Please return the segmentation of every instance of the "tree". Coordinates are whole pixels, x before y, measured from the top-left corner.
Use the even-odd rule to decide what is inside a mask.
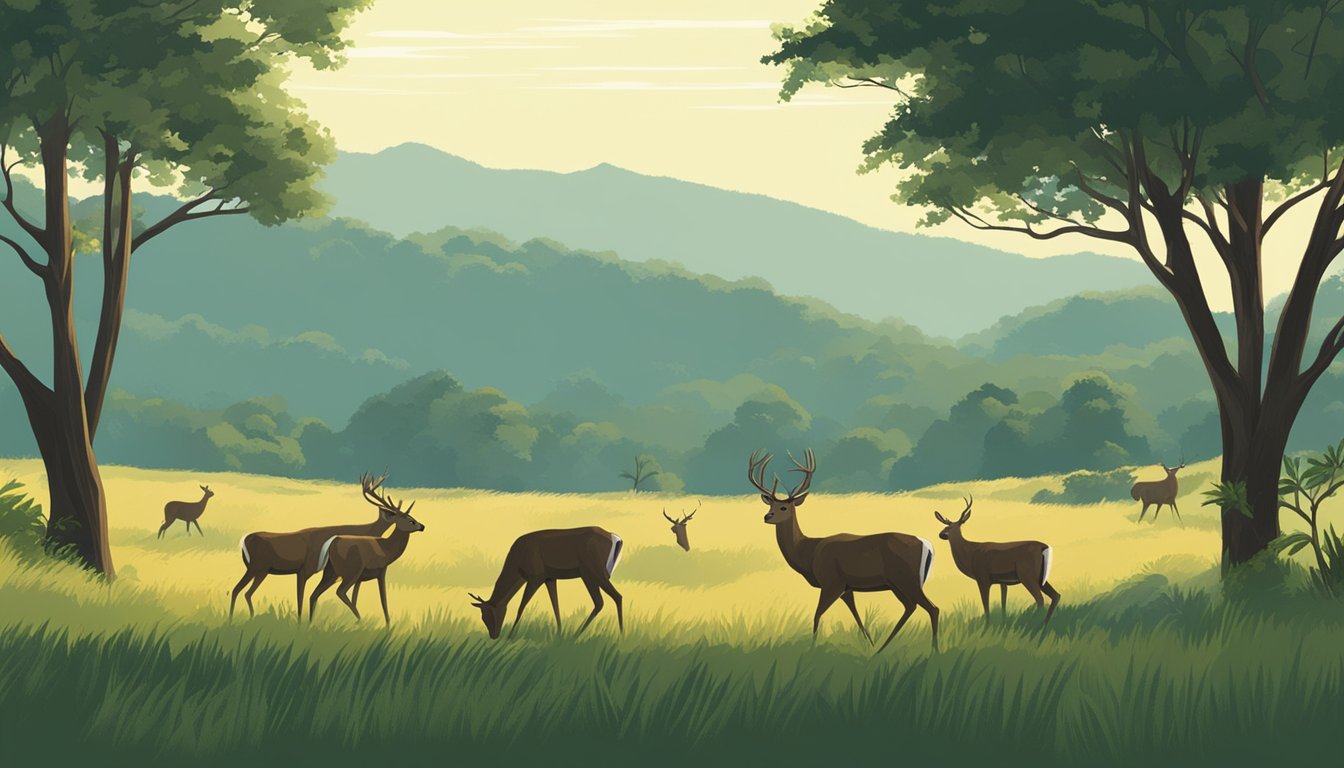
[[[634,460],[634,467],[633,472],[627,471],[619,473],[619,477],[631,480],[633,492],[638,493],[642,485],[660,474],[659,470],[653,469],[654,461],[648,456],[637,455]]]
[[[322,165],[333,157],[333,142],[282,89],[291,68],[299,59],[319,68],[336,66],[345,43],[340,34],[365,0],[202,0],[167,3],[32,2],[0,1],[0,168],[3,172],[3,206],[16,228],[0,238],[38,281],[50,310],[53,358],[50,381],[43,381],[0,337],[0,365],[16,384],[47,471],[50,495],[48,544],[71,549],[88,568],[114,575],[107,538],[106,500],[93,448],[115,359],[131,257],[156,237],[182,223],[211,217],[249,215],[268,226],[305,214],[323,201],[314,185]],[[104,280],[97,333],[86,378],[73,319],[73,277],[76,245],[100,251]],[[75,242],[68,183],[76,174],[101,185],[101,233]],[[152,223],[138,221],[131,192],[137,182],[172,188],[183,202]],[[12,170],[19,165],[33,168],[40,178],[41,222],[16,197]]]
[[[878,89],[891,95],[896,108],[883,129],[864,144],[867,169],[892,164],[906,172],[896,194],[904,202],[928,208],[927,224],[957,219],[979,230],[1013,232],[1040,240],[1070,236],[1119,245],[1135,252],[1179,306],[1211,381],[1222,426],[1222,481],[1246,484],[1250,514],[1222,508],[1223,562],[1244,563],[1279,534],[1277,480],[1289,432],[1308,393],[1344,347],[1344,318],[1326,317],[1328,329],[1308,353],[1308,338],[1319,285],[1344,244],[1344,102],[1334,96],[1344,84],[1344,5],[1303,0],[1252,3],[1227,0],[1075,0],[1064,2],[945,0],[900,1],[829,0],[805,27],[778,31],[779,49],[763,61],[788,66],[782,94],[786,100],[809,82]],[[1297,272],[1267,352],[1262,274],[1266,236],[1287,224],[1290,210],[1316,205]],[[1203,248],[1216,254],[1231,288],[1236,330],[1226,342],[1212,314],[1194,255]]]

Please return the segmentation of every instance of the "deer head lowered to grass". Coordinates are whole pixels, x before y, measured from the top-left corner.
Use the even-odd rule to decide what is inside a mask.
[[[918,606],[925,610],[931,622],[933,648],[937,649],[939,609],[925,595],[923,587],[933,563],[932,543],[919,537],[894,532],[865,535],[840,534],[821,538],[808,537],[801,531],[796,516],[797,508],[804,503],[816,467],[814,455],[810,449],[805,452],[805,465],[793,460],[795,470],[803,475],[803,480],[782,499],[777,494],[779,476],[768,490],[764,484],[766,467],[773,456],[768,454],[758,460],[758,451],[749,458],[748,479],[761,493],[761,499],[769,508],[763,521],[775,526],[778,545],[786,563],[821,591],[814,618],[813,635],[815,639],[822,615],[838,599],[844,601],[861,631],[871,644],[873,640],[863,623],[854,601],[853,592],[892,592],[904,607],[904,613],[879,649],[878,654],[890,643]]]
[[[605,605],[601,593],[609,594],[616,606],[619,628],[623,634],[623,602],[621,593],[612,585],[611,576],[619,562],[623,546],[621,537],[600,527],[590,526],[577,528],[540,530],[522,535],[511,546],[490,597],[486,598],[470,593],[473,607],[478,608],[491,640],[499,637],[511,597],[521,588],[525,588],[510,633],[515,631],[527,604],[543,583],[547,588],[555,617],[558,633],[562,630],[556,585],[557,580],[580,578],[595,605],[575,635],[581,635]]]
[[[177,520],[182,520],[186,526],[187,535],[190,535],[191,525],[195,524],[199,533],[203,536],[198,520],[203,513],[207,503],[214,494],[206,485],[199,486],[203,493],[202,498],[196,502],[170,501],[164,506],[164,521],[158,532],[157,538],[161,538],[166,530]]]
[[[390,625],[386,591],[386,569],[403,555],[411,533],[425,530],[425,526],[410,515],[414,502],[403,512],[400,502],[393,503],[385,500],[394,529],[388,537],[343,534],[330,537],[321,547],[318,564],[324,575],[313,591],[309,603],[309,618],[311,624],[319,596],[338,580],[337,595],[353,613],[357,621],[362,619],[356,604],[359,583],[376,579],[386,624]],[[353,588],[355,592],[353,599],[349,592]]]
[[[973,498],[967,498],[965,508],[957,521],[951,521],[935,510],[934,517],[945,526],[939,537],[949,542],[955,564],[962,573],[976,581],[980,594],[986,622],[990,620],[989,605],[989,592],[992,585],[1000,584],[1003,610],[1006,614],[1006,594],[1008,585],[1021,584],[1030,592],[1038,607],[1043,607],[1042,592],[1051,599],[1045,618],[1047,625],[1061,595],[1048,582],[1051,560],[1051,547],[1039,541],[995,542],[973,542],[964,538],[961,528],[970,518]]]
[[[1183,457],[1181,463],[1174,467],[1169,467],[1164,463],[1159,464],[1166,473],[1166,477],[1160,480],[1137,482],[1131,487],[1131,495],[1134,500],[1142,501],[1143,505],[1138,522],[1142,521],[1150,505],[1157,504],[1152,522],[1156,522],[1158,514],[1163,505],[1170,505],[1179,522],[1180,516],[1176,501],[1179,490],[1177,472],[1186,466]]]
[[[321,546],[333,536],[342,534],[379,536],[392,526],[395,507],[378,492],[387,477],[387,472],[376,479],[367,474],[361,476],[360,481],[363,498],[378,509],[377,517],[369,523],[336,525],[315,527],[289,532],[252,532],[240,539],[240,552],[245,568],[245,573],[232,591],[229,614],[232,618],[237,597],[247,584],[252,582],[245,595],[250,615],[254,614],[251,597],[269,574],[296,575],[298,619],[301,619],[306,580],[323,569],[319,565]]]
[[[699,509],[699,502],[696,509],[691,512],[678,519],[673,518],[667,514],[664,507],[662,515],[672,524],[671,530],[676,538],[677,543],[684,551],[690,551],[690,547],[688,538],[687,525],[692,519],[694,515]]]

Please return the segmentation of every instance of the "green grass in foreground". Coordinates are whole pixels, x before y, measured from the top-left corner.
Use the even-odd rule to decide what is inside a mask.
[[[622,638],[608,625],[581,640],[553,638],[545,621],[526,622],[517,639],[489,642],[477,625],[443,617],[388,633],[371,624],[349,629],[296,627],[289,617],[271,614],[229,625],[201,623],[158,624],[145,619],[145,604],[129,607],[137,622],[121,630],[80,631],[63,616],[51,624],[11,591],[0,595],[9,607],[0,618],[0,740],[5,755],[56,764],[93,759],[102,764],[313,765],[384,759],[389,764],[443,764],[478,758],[497,765],[542,761],[552,765],[774,764],[811,765],[858,761],[915,765],[1241,765],[1272,759],[1338,760],[1344,711],[1344,607],[1283,587],[1232,601],[1214,592],[1174,587],[1161,575],[1147,573],[1090,602],[1063,606],[1044,635],[1030,611],[985,629],[966,604],[947,609],[942,653],[929,652],[927,626],[917,623],[878,658],[851,632],[833,632],[814,647],[798,614],[759,620],[661,626],[657,616],[637,618]]]

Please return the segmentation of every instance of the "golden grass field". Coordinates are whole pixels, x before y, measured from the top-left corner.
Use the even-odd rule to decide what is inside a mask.
[[[784,564],[758,498],[745,481],[743,495],[730,497],[669,497],[624,493],[586,495],[512,494],[453,489],[400,488],[393,473],[385,489],[394,497],[417,501],[414,513],[427,530],[412,537],[405,556],[389,570],[389,599],[394,629],[408,628],[431,618],[465,618],[480,627],[466,591],[488,594],[510,543],[520,534],[538,528],[600,525],[623,536],[627,548],[613,581],[625,596],[627,624],[647,630],[649,621],[685,623],[796,617],[799,632],[805,632],[818,594]],[[28,571],[9,559],[0,559],[0,586],[8,582],[16,599],[66,600],[84,610],[52,611],[49,606],[26,606],[18,614],[54,616],[53,622],[77,633],[115,628],[128,592],[149,590],[164,623],[192,620],[218,623],[227,611],[230,591],[243,572],[237,543],[248,532],[371,520],[374,509],[362,500],[357,483],[319,482],[237,474],[147,470],[104,466],[116,582],[92,593],[70,572]],[[1156,524],[1137,524],[1138,502],[1080,506],[1031,504],[1028,500],[1039,489],[1059,485],[1059,478],[956,483],[903,494],[811,495],[799,515],[807,535],[897,530],[921,536],[935,543],[935,560],[927,591],[944,615],[979,616],[974,584],[956,570],[933,513],[955,514],[965,493],[975,494],[974,514],[966,529],[973,540],[1040,539],[1054,547],[1053,581],[1065,604],[1098,594],[1131,575],[1155,570],[1175,578],[1211,578],[1219,548],[1217,511],[1201,507],[1199,493],[1217,469],[1214,461],[1187,467],[1182,485],[1183,524],[1165,510]],[[156,540],[165,501],[199,499],[198,484],[208,484],[216,492],[201,520],[205,535],[188,534],[180,523]],[[254,597],[259,612],[294,616],[294,577],[272,576]],[[0,478],[17,477],[45,505],[46,485],[42,464],[35,460],[0,460]],[[577,580],[559,586],[567,632],[574,630],[591,605]],[[699,502],[703,505],[689,528],[692,552],[679,550],[660,511],[690,510]],[[860,609],[886,627],[899,613],[899,604],[889,595],[861,595]],[[318,624],[349,626],[354,620],[332,591],[318,605]],[[826,614],[823,632],[853,632],[852,621],[841,605]],[[531,604],[523,624],[550,626],[549,605],[540,597]],[[375,590],[368,584],[361,601],[366,624],[381,624]],[[1030,602],[1024,589],[1010,589],[1009,610],[1022,609]],[[918,611],[907,633],[927,636],[926,617]],[[615,623],[614,609],[609,604],[595,626]],[[1139,469],[1142,479],[1158,479],[1160,469]],[[52,579],[71,579],[65,588]]]

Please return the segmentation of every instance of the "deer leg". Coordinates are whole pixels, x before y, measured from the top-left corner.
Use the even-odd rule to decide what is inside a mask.
[[[1047,581],[1041,584],[1041,591],[1045,593],[1050,599],[1050,604],[1047,610],[1046,616],[1043,624],[1043,628],[1047,625],[1055,609],[1060,597],[1060,593],[1051,586]]]
[[[310,624],[314,621],[315,606],[319,596],[332,586],[336,582],[338,577],[332,571],[328,569],[323,574],[318,584],[313,591],[309,600],[309,614]],[[300,596],[302,593],[302,587],[300,587]]]
[[[932,637],[932,648],[935,652],[939,650],[938,641],[938,622],[940,610],[921,592],[916,599],[916,603],[925,610],[929,617],[931,625]]]
[[[1154,510],[1154,516],[1150,522],[1155,523],[1157,519],[1163,504],[1162,502],[1158,502]]]
[[[362,579],[355,581],[351,594],[351,602],[357,606]]]
[[[187,520],[183,520],[186,530],[187,535],[190,536],[191,522]]]
[[[255,615],[254,609],[251,597],[269,574],[264,572],[257,576],[252,584],[244,594],[249,610],[250,617]]]
[[[158,531],[156,538],[161,539],[165,531],[171,526],[174,521],[171,519],[166,519]]]
[[[377,583],[379,588],[380,600],[384,615],[386,625],[390,627],[390,618],[387,602],[385,571],[379,574],[377,578]]]
[[[874,642],[869,632],[864,625],[856,606],[854,597],[852,591],[846,591],[841,597],[849,609],[862,633],[872,646]]]
[[[547,579],[545,583],[553,610],[557,626],[557,636],[562,632],[561,616],[558,601],[558,597],[556,579]]]
[[[1142,522],[1150,504],[1146,500],[1143,504],[1140,515],[1137,522]]]
[[[902,604],[904,609],[903,613],[898,621],[882,645],[876,653],[880,654],[894,638],[907,622],[913,613],[916,607],[914,602],[909,600],[893,589],[893,593]],[[936,635],[936,621],[935,623],[935,637]]]
[[[1000,584],[1001,588],[1001,608],[1004,616],[1006,619],[1006,602],[1008,586],[1005,582],[1004,584]]]
[[[255,577],[249,569],[243,576],[232,591],[229,612],[230,620],[233,616],[237,597],[242,591],[245,585]]]
[[[301,571],[296,575],[297,609],[298,609],[297,618],[301,622],[304,598],[304,594],[306,583],[309,575]]]
[[[523,614],[525,608],[535,593],[540,587],[543,582],[528,582],[525,587],[516,613],[515,620],[512,625],[509,633],[509,637],[513,636]]]
[[[990,621],[989,594],[991,586],[990,582],[977,582],[980,594],[986,626]]]
[[[363,620],[362,619],[356,606],[349,597],[349,591],[353,585],[358,583],[358,575],[356,575],[353,580],[342,576],[341,583],[337,588],[337,596],[347,605],[354,615],[357,621]]]
[[[1174,499],[1173,500],[1170,505],[1179,522],[1183,522],[1180,515],[1179,510]]]
[[[813,635],[814,641],[818,633],[819,625],[821,619],[824,614],[843,593],[845,590],[833,588],[828,588],[822,587],[814,619]]]
[[[600,589],[596,580],[590,577],[584,576],[582,580],[589,593],[594,605],[592,611],[576,633],[576,637],[583,634],[584,631],[601,610],[604,604]]]
[[[203,537],[203,532],[200,527],[199,524],[198,520],[192,521],[193,525],[194,524],[199,534]]]
[[[609,578],[599,583],[599,587],[611,597],[616,607],[618,616],[618,628],[623,635],[623,599],[621,593],[615,589]]]

